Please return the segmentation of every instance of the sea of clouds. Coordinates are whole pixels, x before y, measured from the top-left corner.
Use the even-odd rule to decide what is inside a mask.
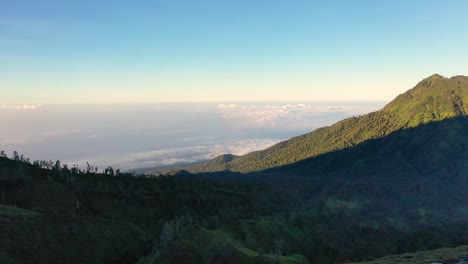
[[[326,102],[282,103],[203,103],[111,105],[28,105],[0,106],[0,119],[3,123],[3,127],[0,131],[0,148],[10,153],[16,150],[33,159],[60,159],[63,163],[84,165],[88,162],[101,168],[108,166],[129,170],[195,162],[210,159],[222,154],[242,155],[252,151],[263,149],[289,138],[333,123],[347,117],[360,115],[380,109],[386,102]]]

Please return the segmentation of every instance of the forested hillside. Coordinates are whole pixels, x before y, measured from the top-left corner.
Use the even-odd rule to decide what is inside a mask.
[[[435,75],[424,80],[411,90],[397,98],[380,111],[342,121],[332,126],[286,141],[266,150],[240,157],[225,155],[203,165],[208,172],[193,174],[183,171],[169,175],[134,176],[109,167],[102,172],[90,165],[85,169],[50,161],[31,161],[15,152],[9,159],[4,151],[0,154],[0,263],[286,263],[341,263],[365,261],[387,263],[402,259],[399,255],[408,252],[427,251],[410,256],[416,261],[427,260],[426,256],[438,256],[431,261],[450,261],[463,255],[458,249],[430,251],[438,248],[468,245],[468,156],[467,77],[455,77],[448,79]],[[212,168],[242,164],[254,172],[218,171]]]
[[[282,225],[271,218],[274,213],[288,207],[287,196],[271,189],[255,186],[220,183],[201,179],[178,177],[137,177],[107,168],[104,173],[96,173],[91,165],[85,170],[49,161],[37,161],[32,164],[29,160],[16,154],[9,160],[3,152],[0,161],[0,263],[134,263],[138,261],[142,263],[218,263],[220,259],[229,259],[235,263],[257,263],[258,258],[265,263],[309,263],[305,257],[293,254],[299,252],[285,243],[292,235]],[[254,234],[260,239],[254,243],[248,240]]]
[[[107,168],[104,173],[96,173],[51,162],[35,162],[34,166],[24,159],[13,160],[1,158],[0,263],[257,263],[342,263],[348,261],[370,260],[386,255],[468,244],[466,224],[467,212],[466,204],[468,187],[466,159],[467,147],[462,142],[466,142],[468,123],[467,119],[452,119],[447,121],[414,128],[403,133],[374,141],[362,146],[316,158],[311,164],[323,164],[320,175],[305,177],[295,172],[301,164],[256,174],[221,173],[217,174],[146,177],[136,177]],[[346,172],[350,165],[342,157],[358,155],[352,165],[359,159],[359,153],[378,156],[387,152],[365,152],[392,142],[398,147],[405,145],[403,139],[412,140],[416,136],[438,134],[440,127],[452,132],[433,138],[434,145],[449,135],[455,139],[440,146],[444,148],[459,147],[435,156],[450,165],[443,168],[437,163],[423,174],[412,174],[411,170],[403,174],[385,174],[376,162],[373,175],[352,170]],[[417,144],[409,144],[403,153]]]
[[[243,172],[249,172],[258,171],[294,163],[307,158],[314,157],[332,151],[348,148],[370,139],[382,137],[400,129],[412,127],[457,116],[466,116],[468,112],[468,77],[462,76],[457,76],[450,78],[445,78],[439,75],[433,75],[423,80],[412,89],[401,95],[387,105],[382,110],[358,117],[354,117],[343,120],[331,126],[318,129],[310,133],[281,142],[267,149],[255,152],[223,162],[212,162],[188,167],[187,170],[193,172],[208,172],[228,170]]]

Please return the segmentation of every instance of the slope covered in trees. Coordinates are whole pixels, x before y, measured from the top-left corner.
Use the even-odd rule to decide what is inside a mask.
[[[270,159],[274,152],[278,156],[297,153],[304,158],[249,173],[226,171],[191,174],[186,171],[170,176],[133,176],[108,167],[101,173],[89,164],[85,170],[50,161],[31,161],[15,152],[11,160],[0,152],[0,263],[280,263],[340,263],[373,260],[386,262],[401,258],[397,256],[378,259],[384,256],[468,244],[466,222],[468,215],[468,121],[466,105],[466,77],[444,78],[432,75],[379,111],[360,117],[347,119],[334,125],[287,141],[264,151],[240,157],[225,155],[205,164],[203,170],[235,164],[249,156],[254,164],[247,161],[247,167]],[[433,251],[442,260],[451,258],[452,251]],[[342,138],[354,140],[348,146],[340,143]],[[254,155],[266,155],[262,160]]]
[[[189,172],[210,172],[227,170],[243,172],[249,172],[258,171],[294,163],[307,158],[314,157],[329,152],[351,147],[367,140],[385,136],[397,130],[416,126],[453,117],[468,115],[468,77],[462,76],[457,76],[450,78],[445,78],[439,75],[433,75],[423,80],[412,89],[400,95],[381,110],[361,116],[345,119],[331,126],[318,129],[310,133],[281,142],[267,149],[250,153],[227,162],[211,162],[186,168]]]
[[[210,174],[150,177],[136,177],[120,173],[103,174],[60,168],[43,169],[25,161],[0,158],[1,177],[0,186],[1,201],[0,214],[0,260],[6,263],[144,263],[279,263],[342,263],[346,261],[370,260],[387,255],[467,244],[468,231],[466,227],[468,176],[468,117],[458,117],[395,132],[385,137],[368,141],[351,148],[329,153],[280,168],[249,174],[223,172]],[[58,252],[51,256],[50,251]]]
[[[265,263],[309,263],[305,257],[296,255],[297,251],[289,248],[287,252],[281,247],[276,249],[274,243],[284,237],[265,229],[266,238],[257,243],[246,242],[239,232],[229,232],[230,228],[238,227],[252,219],[269,218],[275,211],[287,208],[287,200],[284,195],[268,188],[235,184],[228,184],[193,178],[175,177],[137,177],[107,168],[104,173],[98,173],[94,170],[80,170],[76,165],[71,168],[58,162],[32,162],[15,154],[12,160],[0,156],[0,263],[134,263],[138,261],[144,263],[182,263],[217,263],[218,259],[234,258],[244,263],[255,263],[259,257]],[[263,203],[264,199],[274,201],[274,205]]]
[[[468,232],[466,228],[468,176],[468,117],[448,119],[395,132],[385,137],[368,141],[351,148],[325,154],[287,166],[250,174],[222,172],[209,174],[150,177],[139,177],[113,172],[108,168],[107,175],[79,169],[70,170],[56,167],[54,162],[46,162],[49,169],[40,168],[40,161],[31,166],[26,159],[11,160],[0,157],[1,178],[0,183],[1,206],[0,211],[0,260],[6,263],[64,263],[133,263],[236,263],[342,263],[346,261],[370,260],[386,255],[467,244]],[[50,251],[58,252],[51,257]]]
[[[223,172],[198,174],[199,176],[229,182],[247,182],[267,186],[288,194],[291,205],[289,213],[292,226],[301,230],[305,237],[313,238],[315,252],[329,252],[332,256],[312,257],[314,253],[305,249],[301,253],[320,263],[349,260],[372,259],[380,255],[426,250],[449,245],[468,244],[466,229],[468,190],[468,117],[456,117],[396,131],[385,137],[366,141],[353,147],[328,153],[292,164],[259,172],[244,174]]]

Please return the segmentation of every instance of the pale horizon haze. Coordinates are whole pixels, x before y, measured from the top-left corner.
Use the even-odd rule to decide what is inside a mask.
[[[5,150],[9,157],[16,150],[32,160],[60,160],[64,163],[79,165],[82,169],[88,162],[102,169],[109,166],[126,170],[157,167],[208,160],[222,154],[242,155],[255,150],[264,149],[283,140],[335,122],[344,118],[364,114],[381,108],[386,102],[282,102],[245,102],[243,103],[164,103],[142,104],[88,104],[36,105],[0,107],[0,119],[5,126],[0,130],[0,149]]]

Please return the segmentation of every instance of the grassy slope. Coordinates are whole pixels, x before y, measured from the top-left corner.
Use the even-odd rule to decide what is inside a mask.
[[[221,163],[217,162],[212,162],[188,168],[192,172],[215,171],[230,170],[244,172],[258,171],[294,163],[304,159],[353,146],[369,139],[382,137],[402,128],[415,127],[433,121],[439,121],[447,118],[468,115],[468,77],[459,76],[448,79],[438,75],[434,75],[425,79],[409,91],[399,96],[382,110],[358,117],[348,118],[328,127],[321,128],[314,131],[277,144],[264,150],[251,153],[237,158],[230,162]]]
[[[427,251],[421,251],[414,253],[407,253],[399,255],[393,255],[384,257],[373,261],[365,262],[359,262],[362,264],[390,264],[394,263],[405,264],[426,264],[434,262],[439,262],[447,264],[457,263],[460,259],[468,256],[468,246],[460,246],[453,248],[441,248],[433,250]]]

